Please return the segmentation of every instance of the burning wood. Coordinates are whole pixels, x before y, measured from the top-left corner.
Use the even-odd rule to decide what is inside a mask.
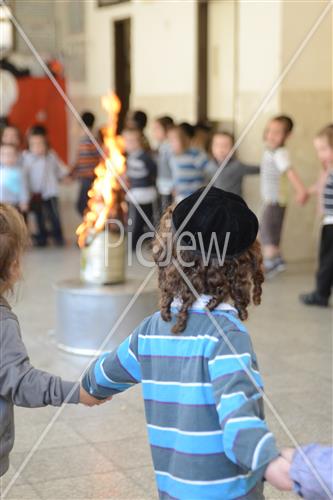
[[[103,130],[104,148],[107,158],[106,160],[102,159],[95,170],[96,177],[88,194],[89,198],[87,209],[84,215],[83,221],[77,230],[78,242],[80,249],[90,245],[98,234],[104,231],[108,225],[107,230],[113,232],[119,232],[119,227],[115,224],[107,224],[110,219],[117,220],[124,224],[127,212],[127,205],[125,201],[125,194],[116,176],[123,176],[125,172],[125,158],[123,154],[123,142],[121,137],[117,135],[118,116],[121,108],[121,104],[119,99],[115,94],[111,94],[102,98],[102,106],[108,112],[109,118],[108,124]]]

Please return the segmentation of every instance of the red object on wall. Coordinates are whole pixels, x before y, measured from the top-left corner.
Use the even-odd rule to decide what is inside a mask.
[[[46,77],[39,78],[25,77],[17,80],[19,91],[19,96],[18,100],[13,107],[9,116],[10,123],[18,127],[24,136],[28,129],[35,124],[42,124],[47,128],[50,145],[56,152],[64,162],[67,162],[68,149],[67,138],[67,120],[66,107],[64,101],[50,80]],[[65,79],[57,77],[57,81],[65,92]]]

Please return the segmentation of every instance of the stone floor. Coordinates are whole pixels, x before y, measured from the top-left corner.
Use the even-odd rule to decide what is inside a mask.
[[[20,475],[4,497],[10,499],[134,499],[139,500],[156,498],[152,466],[147,442],[142,401],[139,386],[102,406],[92,409],[79,406],[69,406],[62,409],[50,408],[32,410],[16,408],[16,439],[9,472],[2,481],[3,492],[42,434],[46,433]],[[299,304],[297,298],[298,292],[311,289],[313,269],[309,264],[292,264],[285,273],[265,285],[263,305],[252,314],[248,323],[266,386],[267,394],[290,433],[288,437],[270,410],[266,409],[268,421],[281,446],[292,444],[291,435],[300,443],[315,441],[327,443],[332,441],[332,310],[306,308]],[[74,247],[63,250],[46,249],[30,251],[25,261],[25,279],[19,291],[15,309],[20,318],[24,337],[32,361],[36,366],[73,379],[77,379],[89,360],[60,352],[56,347],[52,335],[55,319],[55,297],[52,285],[56,280],[78,276],[79,253]],[[286,499],[297,498],[292,494],[282,494],[266,486],[266,499]],[[131,272],[143,278],[146,270],[135,266]],[[54,423],[48,427],[53,418]]]

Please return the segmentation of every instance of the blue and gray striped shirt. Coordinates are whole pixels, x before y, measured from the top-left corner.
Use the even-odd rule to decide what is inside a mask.
[[[98,397],[107,397],[123,391],[138,383],[142,384],[148,432],[160,499],[206,500],[211,499],[261,499],[263,487],[262,479],[267,464],[279,455],[274,438],[269,431],[264,418],[262,399],[257,387],[262,388],[262,381],[250,338],[235,309],[226,304],[221,304],[214,310],[213,315],[235,350],[231,350],[205,311],[204,306],[210,298],[203,295],[191,308],[186,328],[180,335],[171,334],[171,330],[179,305],[175,300],[172,307],[173,316],[171,322],[165,322],[158,312],[147,318],[140,325],[114,352],[103,354],[90,368],[83,378],[83,386],[89,393]]]

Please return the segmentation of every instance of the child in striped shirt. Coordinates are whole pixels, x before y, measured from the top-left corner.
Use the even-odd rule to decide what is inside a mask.
[[[174,207],[169,207],[161,219],[160,228],[153,247],[154,258],[159,271],[160,311],[145,319],[129,337],[114,352],[104,354],[89,368],[83,379],[83,388],[91,395],[98,398],[106,398],[119,393],[138,383],[142,384],[148,432],[155,472],[159,498],[165,500],[172,498],[188,500],[219,499],[237,499],[257,500],[263,498],[263,477],[282,491],[293,488],[289,475],[289,462],[281,457],[264,417],[262,394],[263,385],[251,339],[243,322],[247,317],[250,303],[259,304],[263,279],[260,245],[256,240],[258,227],[257,219],[240,196],[212,187],[190,219],[185,221],[202,193],[201,189]],[[172,238],[177,230],[180,234],[171,245]]]
[[[297,172],[292,166],[286,143],[292,133],[293,127],[293,122],[290,117],[283,115],[275,117],[269,121],[264,132],[265,150],[262,157],[260,174],[261,180],[261,192],[263,203],[263,209],[260,226],[260,237],[263,248],[265,271],[267,277],[271,277],[277,273],[285,269],[285,263],[282,257],[280,244],[283,224],[288,201],[288,183],[292,185],[295,192],[296,200],[299,204],[304,204],[308,196],[306,190]]]
[[[314,141],[314,145],[319,159],[323,166],[323,171],[318,182],[308,190],[310,194],[317,193],[320,198],[320,209],[322,217],[322,227],[321,234],[318,270],[316,276],[316,287],[314,291],[300,296],[300,300],[306,305],[327,306],[331,295],[333,284],[333,124],[330,124],[320,131]]]
[[[172,153],[170,161],[171,169],[173,180],[175,201],[178,202],[190,195],[205,184],[206,172],[209,164],[209,160],[207,155],[204,151],[191,147],[191,138],[187,130],[190,126],[186,126],[189,125],[185,123],[170,130],[168,135]]]

